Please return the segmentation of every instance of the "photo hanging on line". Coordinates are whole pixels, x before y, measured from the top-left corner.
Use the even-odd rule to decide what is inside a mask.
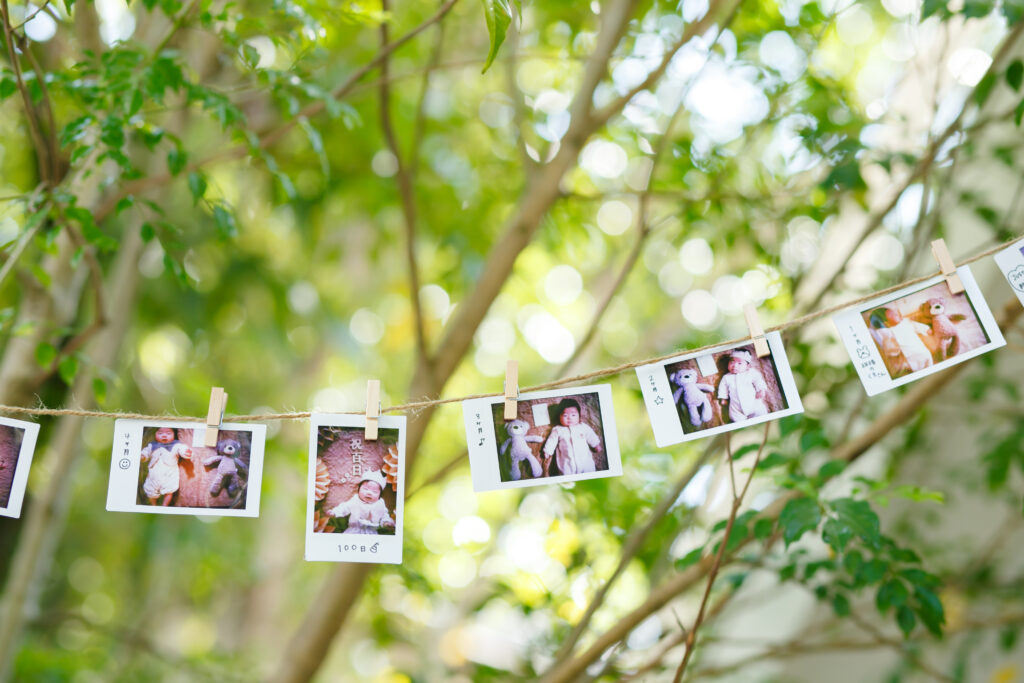
[[[684,355],[637,368],[637,373],[652,425],[656,444],[660,447],[702,438],[801,413],[803,409],[780,334],[773,331],[765,336],[771,353],[758,359],[751,341],[728,345],[697,353]]]
[[[29,472],[39,431],[39,424],[0,417],[0,517],[20,517]]]
[[[160,420],[132,420],[120,419],[115,421],[112,460],[106,509],[112,511],[219,516],[258,517],[266,425],[228,423],[219,429],[216,447],[204,447],[207,426],[195,422]]]
[[[474,491],[515,488],[616,476],[621,476],[622,471],[610,384],[521,394],[517,402],[517,418],[504,420],[504,397],[492,397],[463,401],[463,408]]]
[[[398,564],[402,563],[406,420],[405,416],[383,416],[379,418],[377,439],[365,439],[366,417],[361,415],[314,413],[310,419],[310,441],[307,501],[305,557],[306,561],[326,561]]]
[[[1004,339],[969,268],[964,265],[956,270],[966,291],[953,295],[942,275],[835,314],[833,320],[868,395],[874,395],[917,380],[1005,345]]]
[[[1001,251],[994,256],[995,261],[1023,306],[1024,304],[1024,239]]]

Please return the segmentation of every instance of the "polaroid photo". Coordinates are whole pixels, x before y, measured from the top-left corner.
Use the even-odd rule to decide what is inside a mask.
[[[378,439],[365,439],[365,417],[361,415],[329,414],[314,414],[311,418],[305,554],[306,561],[326,561],[400,564],[402,560],[404,501],[406,418],[402,416],[383,416],[379,418]]]
[[[957,269],[966,291],[953,296],[942,275],[833,315],[834,322],[868,395],[874,395],[914,381],[1005,345],[1004,339],[968,267],[964,266]]]
[[[803,409],[780,334],[773,332],[766,335],[770,351],[768,356],[758,359],[752,342],[724,346],[695,354],[684,355],[636,368],[641,388],[650,417],[657,446],[661,447],[702,438],[801,413]]]
[[[18,518],[20,515],[30,468],[39,431],[39,424],[0,417],[0,516]]]
[[[216,447],[204,447],[206,426],[195,422],[159,420],[152,421],[119,419],[115,421],[111,472],[108,489],[107,511],[249,517],[258,517],[266,426],[259,424],[243,424],[227,423],[219,430]]]
[[[1024,306],[1024,240],[1022,240],[995,255],[994,259],[1020,301]]]
[[[518,401],[518,417],[513,420],[504,420],[504,397],[477,398],[463,402],[473,485],[475,492],[584,480],[622,475],[622,469],[610,385],[591,386],[522,394]]]

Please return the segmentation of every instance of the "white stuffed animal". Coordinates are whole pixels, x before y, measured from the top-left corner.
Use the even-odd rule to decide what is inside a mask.
[[[529,443],[542,443],[544,439],[539,436],[526,434],[531,426],[525,420],[516,419],[506,423],[506,430],[509,437],[502,445],[500,451],[501,455],[505,454],[506,450],[510,450],[511,464],[511,480],[518,481],[521,477],[519,463],[525,460],[529,464],[533,477],[539,477],[543,474],[541,464],[530,448]]]
[[[671,375],[670,380],[678,387],[673,394],[674,401],[687,412],[689,420],[694,427],[698,427],[713,420],[712,407],[708,395],[714,393],[714,388],[710,385],[697,382],[698,374],[694,369],[681,369]]]

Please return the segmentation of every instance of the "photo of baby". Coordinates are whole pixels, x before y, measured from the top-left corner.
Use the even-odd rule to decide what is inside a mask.
[[[28,477],[39,428],[37,424],[0,417],[0,516],[19,517]]]
[[[766,334],[770,353],[758,359],[752,342],[719,347],[700,353],[681,356],[636,368],[658,447],[703,437],[799,413],[803,410],[779,333]]]
[[[1004,345],[1004,340],[969,268],[965,266],[956,269],[966,291],[954,295],[944,278],[939,276],[836,314],[833,321],[868,394],[873,395],[915,380]]]
[[[607,470],[608,466],[599,406],[598,394],[594,392],[567,396],[560,399],[534,399],[517,402],[518,418],[510,421],[504,420],[504,403],[491,405],[497,440],[501,443],[499,450],[499,468],[502,481],[520,481],[526,479],[590,473]]]
[[[366,441],[363,428],[323,426],[317,432],[318,450],[316,466],[316,486],[313,518],[314,532],[374,535],[394,535],[396,527],[396,490],[398,429],[381,429],[376,440]]]
[[[376,438],[367,438],[364,415],[315,414],[311,416],[305,559],[313,561],[400,563],[402,558],[404,485],[405,417],[385,416],[380,417]]]
[[[683,431],[687,434],[728,424],[742,423],[787,409],[788,404],[780,386],[779,377],[772,355],[758,359],[752,344],[710,354],[702,360],[694,358],[665,365],[664,371],[673,389],[672,397],[678,411]],[[708,374],[701,374],[702,364]]]
[[[516,403],[517,417],[509,420],[504,419],[504,399],[499,397],[466,401],[462,404],[466,421],[474,489],[480,491],[620,475],[621,468],[609,385],[523,394]]]
[[[861,314],[882,357],[889,376],[894,379],[925,369],[987,344],[990,340],[965,293],[951,294],[944,281],[885,304],[862,311]]]
[[[136,420],[118,420],[115,424],[115,435],[110,482],[108,492],[108,509],[122,511],[249,516],[258,516],[259,488],[266,426],[230,424],[230,428],[218,430],[215,447],[204,446],[206,427],[187,422],[148,422]]]
[[[219,432],[216,448],[195,444],[195,430],[165,426],[148,426],[143,429],[143,446],[139,455],[141,465],[139,469],[140,484],[136,502],[141,505],[160,506],[245,509],[252,435],[248,432],[225,430]]]
[[[0,425],[0,508],[6,508],[10,500],[25,430],[5,425]]]

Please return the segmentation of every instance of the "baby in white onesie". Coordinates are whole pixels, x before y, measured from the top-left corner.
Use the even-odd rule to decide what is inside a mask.
[[[925,334],[931,335],[932,331],[930,327],[919,322],[903,317],[895,307],[887,307],[885,310],[888,329],[898,345],[904,356],[911,371],[915,372],[931,366],[933,362],[933,357],[920,335]]]
[[[381,528],[394,528],[394,522],[390,516],[385,502],[380,497],[386,482],[380,472],[375,470],[363,475],[356,493],[346,501],[327,511],[328,517],[349,517],[348,525],[343,534],[371,534],[376,535]]]
[[[568,398],[562,400],[558,406],[560,424],[553,427],[544,446],[544,452],[548,459],[553,455],[558,468],[563,475],[596,472],[596,462],[591,449],[596,453],[601,452],[601,440],[589,425],[581,422],[579,402]]]
[[[719,384],[717,396],[723,409],[728,405],[729,421],[735,423],[769,414],[769,410],[765,402],[767,395],[767,387],[762,374],[751,366],[752,356],[748,350],[738,349],[729,354],[728,373],[724,375]]]

